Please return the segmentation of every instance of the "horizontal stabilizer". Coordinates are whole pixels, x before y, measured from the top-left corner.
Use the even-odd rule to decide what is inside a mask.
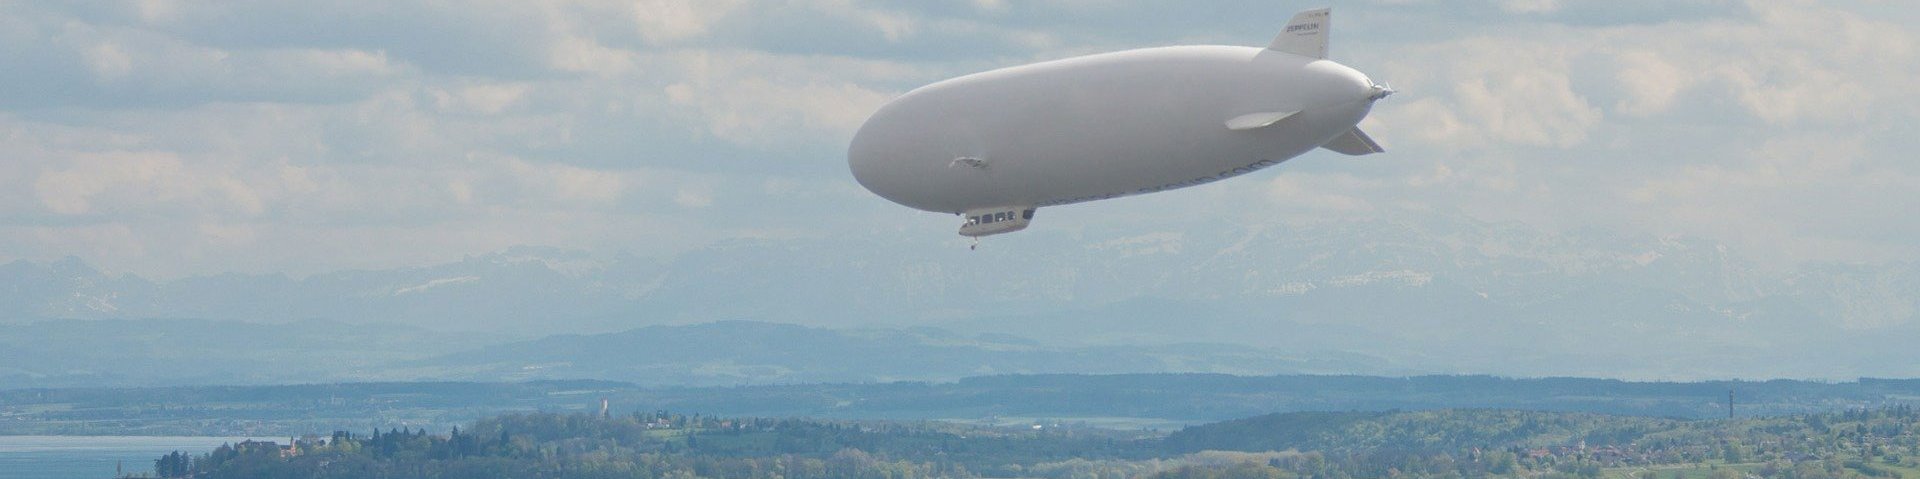
[[[1258,129],[1273,125],[1298,113],[1296,110],[1286,112],[1266,112],[1254,113],[1238,116],[1227,121],[1226,125],[1230,130],[1239,131]]]
[[[1327,59],[1330,24],[1330,9],[1323,8],[1299,12],[1272,42],[1267,49],[1300,55],[1312,58]]]
[[[1351,129],[1325,144],[1321,147],[1340,153],[1353,156],[1360,156],[1384,152],[1385,150],[1359,128],[1355,127]]]

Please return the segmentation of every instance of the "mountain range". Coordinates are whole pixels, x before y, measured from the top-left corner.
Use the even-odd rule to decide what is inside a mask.
[[[1905,345],[1920,341],[1920,264],[1811,264],[1788,268],[1763,267],[1709,238],[1625,237],[1599,232],[1547,232],[1522,225],[1437,216],[1296,223],[1169,223],[1132,235],[1103,231],[1059,230],[1011,235],[977,251],[900,232],[845,237],[733,240],[671,257],[603,256],[555,248],[521,247],[432,266],[328,273],[306,276],[225,274],[158,281],[100,271],[79,258],[0,264],[0,321],[185,318],[276,324],[327,321],[349,324],[388,324],[440,334],[535,340],[554,334],[606,334],[654,326],[747,320],[846,330],[886,330],[903,335],[928,326],[968,338],[1004,335],[1058,348],[1164,348],[1196,344],[1231,345],[1283,358],[1354,357],[1366,371],[1590,376],[1638,379],[1684,379],[1746,377],[1837,378],[1920,375],[1920,363]],[[1225,229],[1230,235],[1188,235],[1195,228]],[[618,366],[569,366],[613,375]],[[462,369],[477,374],[488,370],[478,361]]]
[[[873,383],[897,381],[954,381],[973,376],[1063,373],[1218,373],[1242,375],[1365,373],[1393,374],[1381,360],[1353,354],[1285,354],[1268,349],[1220,344],[1177,344],[1126,346],[1052,346],[1008,335],[965,335],[932,328],[894,329],[830,329],[761,322],[731,321],[679,326],[652,326],[614,333],[564,334],[529,340],[384,325],[378,327],[321,320],[274,324],[182,319],[138,320],[66,320],[0,326],[0,388],[290,384],[383,381],[485,381],[612,380],[655,387],[722,386],[818,383]]]

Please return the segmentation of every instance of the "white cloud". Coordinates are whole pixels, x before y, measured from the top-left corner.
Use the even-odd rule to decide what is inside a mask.
[[[180,2],[176,0],[137,0],[134,5],[138,13],[138,17],[145,23],[161,23],[174,19],[180,12]]]
[[[149,0],[82,14],[60,4],[19,4],[0,20],[0,68],[38,73],[0,87],[0,247],[19,257],[77,254],[150,272],[420,262],[518,244],[689,246],[734,232],[779,230],[792,235],[819,234],[767,204],[874,211],[893,222],[900,214],[844,178],[844,143],[867,115],[898,92],[952,75],[1036,59],[1186,39],[1257,44],[1269,38],[1278,19],[1209,16],[1183,8],[1094,0],[1026,3],[980,0],[941,6],[853,1],[505,1],[477,7],[403,2],[341,4],[214,4]],[[1666,17],[1669,1],[1625,6],[1647,16],[1580,23],[1595,8],[1578,2],[1511,0],[1462,5],[1444,2],[1370,2],[1343,21],[1336,57],[1403,91],[1378,106],[1364,127],[1392,150],[1386,155],[1338,162],[1310,154],[1259,181],[1232,181],[1136,203],[1202,208],[1216,195],[1248,200],[1248,214],[1377,214],[1391,210],[1451,211],[1545,225],[1740,237],[1789,259],[1920,257],[1905,212],[1920,166],[1904,161],[1920,103],[1905,91],[1920,63],[1899,5],[1753,1],[1732,13]],[[301,241],[338,241],[340,245],[417,244],[356,259],[329,258]],[[1393,14],[1418,12],[1417,25],[1482,25],[1486,28],[1394,28]]]
[[[132,58],[116,44],[111,42],[103,42],[87,49],[84,54],[88,64],[94,74],[103,80],[114,80],[125,76],[133,70]]]
[[[465,180],[455,179],[448,182],[445,188],[456,203],[463,205],[470,205],[474,203],[476,199],[474,190],[472,185]]]
[[[1575,90],[1569,57],[1578,53],[1578,47],[1494,38],[1477,38],[1443,43],[1408,51],[1402,60],[1389,65],[1378,76],[1413,94],[1394,98],[1415,103],[1408,108],[1389,102],[1377,109],[1384,124],[1447,148],[1497,148],[1511,145],[1566,148],[1582,145],[1602,119],[1602,111],[1590,103],[1585,95]]]
[[[695,108],[706,116],[710,133],[719,138],[746,144],[778,144],[818,135],[848,137],[869,114],[890,98],[889,94],[872,91],[853,84],[822,84],[786,85],[760,80],[745,80],[705,85],[677,84],[667,87],[668,97],[676,104]]]
[[[1501,8],[1507,12],[1516,13],[1553,13],[1561,8],[1559,0],[1501,0],[1499,3]]]
[[[878,31],[889,41],[898,42],[914,33],[919,22],[911,15],[879,9],[865,7],[852,0],[812,0],[813,7],[829,13],[853,19]]]
[[[65,254],[95,258],[121,265],[130,265],[131,259],[149,256],[149,246],[161,247],[150,238],[138,233],[131,226],[116,223],[111,224],[82,225],[58,227],[35,226],[3,228],[5,235],[0,238],[10,245],[12,251],[31,251],[49,245],[62,245]]]
[[[207,221],[198,225],[199,236],[206,239],[210,246],[227,247],[246,246],[258,239],[259,234],[250,224],[226,223]]]
[[[1756,19],[1750,23],[1717,22],[1703,25],[1679,25],[1614,32],[1605,39],[1610,44],[1630,44],[1636,49],[1624,54],[1622,80],[1637,91],[1658,98],[1664,88],[1682,89],[1706,82],[1707,86],[1696,94],[1730,97],[1756,118],[1778,125],[1857,124],[1878,116],[1871,113],[1893,105],[1896,111],[1913,111],[1896,84],[1915,67],[1914,35],[1902,27],[1815,4],[1750,1]]]
[[[1920,175],[1865,161],[1876,153],[1869,149],[1867,138],[1859,135],[1798,134],[1760,141],[1739,152],[1740,160],[1723,164],[1682,165],[1675,174],[1646,179],[1620,193],[1634,207],[1657,213],[1646,217],[1659,229],[1702,237],[1719,238],[1746,251],[1766,251],[1763,261],[1783,266],[1806,260],[1847,261],[1906,259],[1912,252],[1876,244],[1876,231],[1902,221],[1903,212],[1920,207],[1920,199],[1901,192],[1920,190]]]
[[[678,205],[691,208],[703,208],[713,205],[713,193],[710,188],[699,186],[683,186],[677,190],[673,198],[673,202]]]
[[[1008,10],[1008,3],[1004,0],[972,0],[973,5],[979,10],[992,13],[1000,13]]]
[[[632,52],[607,47],[599,44],[591,38],[576,36],[568,36],[553,44],[550,61],[552,66],[561,71],[593,73],[605,76],[617,76],[635,73],[637,66]]]
[[[1779,125],[1852,124],[1912,111],[1914,103],[1895,84],[1915,67],[1914,36],[1897,26],[1814,5],[1754,1],[1755,19],[1745,22],[1714,20],[1699,23],[1528,29],[1439,43],[1396,54],[1377,76],[1393,80],[1414,97],[1411,108],[1384,107],[1380,113],[1390,126],[1404,114],[1408,123],[1440,126],[1409,133],[1449,149],[1512,145],[1566,148],[1584,145],[1592,131],[1610,122],[1592,100],[1610,87],[1618,91],[1611,108],[1623,115],[1640,119],[1665,114],[1681,102],[1704,104],[1721,101],[1740,106],[1755,119]],[[1576,78],[1584,67],[1596,65],[1610,70],[1610,78]]]
[[[1622,52],[1617,58],[1620,65],[1615,77],[1625,88],[1627,94],[1615,105],[1616,109],[1628,115],[1639,117],[1646,117],[1666,112],[1672,105],[1678,95],[1694,83],[1693,74],[1668,61],[1654,50]]]
[[[1920,71],[1912,34],[1889,19],[1869,17],[1832,3],[1752,2],[1750,15],[1679,21],[1581,26],[1518,24],[1480,36],[1396,49],[1358,66],[1404,91],[1379,105],[1364,127],[1389,145],[1391,162],[1370,161],[1345,168],[1314,165],[1316,175],[1347,169],[1405,184],[1384,188],[1370,182],[1343,183],[1309,175],[1275,198],[1298,195],[1305,206],[1330,211],[1394,208],[1454,210],[1487,220],[1511,220],[1554,229],[1599,229],[1650,235],[1682,234],[1721,240],[1770,266],[1787,267],[1807,261],[1875,261],[1920,259],[1920,244],[1900,237],[1920,229],[1903,211],[1920,208],[1920,198],[1902,192],[1920,189],[1920,165],[1892,160],[1911,148],[1912,123],[1902,120],[1920,114],[1920,103],[1887,79],[1909,78],[1900,71]]]
[[[617,173],[598,171],[563,165],[532,165],[516,161],[515,167],[521,177],[529,179],[538,179],[551,189],[553,197],[564,201],[606,204],[619,200],[626,187],[626,181]]]
[[[436,109],[441,111],[492,115],[496,115],[521,102],[532,89],[532,85],[521,83],[507,83],[505,84],[487,84],[466,86],[454,88],[433,88],[428,91],[433,98]]]
[[[894,69],[892,65],[844,61],[832,59],[781,58],[748,52],[725,51],[721,52],[691,52],[682,57],[680,64],[687,73],[685,80],[664,87],[664,95],[674,105],[691,108],[703,118],[707,132],[720,139],[748,145],[784,145],[799,141],[814,142],[821,138],[847,138],[869,114],[892,97],[891,93],[876,91],[854,82],[852,78],[884,76]]]
[[[1268,198],[1277,208],[1310,214],[1314,216],[1365,213],[1377,209],[1370,197],[1388,185],[1380,180],[1365,179],[1346,174],[1324,174],[1294,173],[1279,175],[1268,181],[1266,191]]]
[[[693,38],[706,34],[712,25],[748,4],[743,0],[639,0],[635,2],[634,17],[641,35],[652,43],[663,43]]]
[[[66,168],[42,173],[33,183],[33,188],[44,207],[53,213],[65,215],[80,215],[114,213],[124,214],[149,212],[174,208],[206,213],[251,216],[263,213],[264,206],[258,194],[244,181],[215,172],[189,170],[177,155],[164,152],[108,152],[77,154],[70,159]]]

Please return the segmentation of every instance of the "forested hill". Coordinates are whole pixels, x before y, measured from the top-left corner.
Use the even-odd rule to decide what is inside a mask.
[[[250,477],[303,478],[391,477],[544,478],[916,478],[925,477],[1350,479],[1367,477],[1434,478],[1809,479],[1903,478],[1920,476],[1920,414],[1903,407],[1752,419],[1683,421],[1571,413],[1479,410],[1367,413],[1298,413],[1266,416],[1190,428],[1169,436],[1047,425],[1006,429],[927,422],[736,418],[658,413],[615,415],[516,414],[485,419],[442,435],[407,429],[305,437],[292,446],[253,442],[225,446],[204,454],[174,453],[155,461],[160,476],[211,479]]]
[[[358,429],[426,426],[438,430],[508,411],[583,411],[607,399],[617,411],[686,410],[731,416],[1016,421],[1044,418],[1067,421],[1125,420],[1125,428],[1161,428],[1296,411],[1412,411],[1442,409],[1498,409],[1575,412],[1691,419],[1725,417],[1728,391],[1736,391],[1736,413],[1744,417],[1876,408],[1910,403],[1920,395],[1920,381],[1867,379],[1843,384],[1797,381],[1672,383],[1645,383],[1590,379],[1518,379],[1481,376],[1374,377],[1354,376],[1242,376],[1195,374],[1131,374],[1127,375],[1045,375],[977,377],[949,383],[908,382],[691,388],[604,381],[544,381],[513,383],[357,383],[312,385],[0,390],[0,434],[72,434],[277,435],[304,432],[316,427]]]
[[[1594,414],[1504,410],[1442,410],[1406,412],[1304,412],[1275,414],[1189,427],[1166,437],[1166,448],[1177,451],[1228,450],[1258,451],[1305,450],[1334,452],[1383,451],[1434,452],[1495,445],[1514,447],[1541,447],[1559,444],[1629,444],[1655,431],[1669,431],[1691,427],[1691,423],[1681,420]]]

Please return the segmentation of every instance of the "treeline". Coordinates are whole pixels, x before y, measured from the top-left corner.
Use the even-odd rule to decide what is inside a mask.
[[[1423,410],[1476,408],[1586,412],[1639,416],[1705,419],[1724,417],[1727,391],[1738,390],[1741,415],[1781,415],[1849,408],[1881,407],[1920,397],[1920,380],[1863,380],[1840,383],[1796,381],[1673,383],[1561,378],[1519,379],[1478,376],[1368,377],[1360,376],[1239,376],[1204,374],[1061,375],[990,376],[945,383],[816,384],[736,387],[649,387],[606,381],[541,381],[521,383],[449,382],[0,390],[1,434],[89,435],[94,434],[253,435],[295,434],[326,426],[356,429],[430,425],[436,432],[503,412],[584,410],[583,397],[603,398],[619,404],[737,416],[794,417],[943,418],[997,416],[1030,417],[1127,417],[1191,423],[1233,419],[1275,412],[1343,410]]]
[[[1721,476],[1796,479],[1920,477],[1920,416],[1911,405],[1738,420],[1684,420],[1528,411],[1478,410],[1278,414],[1191,427],[1162,439],[1163,455],[1206,450],[1274,451],[1279,450],[1314,451],[1285,464],[1284,470],[1312,477],[1506,477],[1511,476],[1600,477],[1605,472],[1644,479],[1697,478],[1718,471]],[[1679,476],[1653,476],[1655,471],[1669,471]]]
[[[1309,450],[1343,454],[1371,451],[1395,451],[1421,453],[1449,452],[1476,447],[1544,447],[1556,445],[1586,443],[1590,445],[1629,444],[1656,432],[1682,430],[1697,425],[1714,425],[1718,422],[1575,413],[1501,410],[1446,410],[1399,412],[1312,412],[1275,414],[1190,427],[1170,435],[1164,442],[1169,450],[1191,452],[1206,450]]]
[[[497,477],[600,478],[622,477],[861,478],[968,477],[1016,472],[1019,465],[1066,457],[1115,458],[1144,455],[1150,451],[1136,434],[1093,429],[1065,431],[997,430],[928,422],[822,421],[788,419],[732,418],[647,412],[610,418],[579,414],[516,414],[487,419],[440,436],[405,429],[363,436],[337,431],[330,437],[302,438],[288,445],[259,442],[224,445],[210,453],[191,458],[175,453],[155,462],[160,477],[235,478]]]
[[[405,429],[302,438],[289,445],[253,442],[224,446],[204,455],[171,454],[155,462],[161,477],[230,478],[255,477],[304,478],[666,478],[670,477],[793,478],[1041,477],[1046,478],[1478,478],[1482,477],[1684,479],[1850,479],[1920,477],[1920,415],[1907,405],[1879,409],[1740,420],[1689,421],[1574,413],[1479,410],[1279,414],[1193,427],[1165,436],[1085,428],[986,428],[935,422],[844,421],[718,417],[645,412],[612,417],[580,414],[516,414],[487,419],[443,435]]]

